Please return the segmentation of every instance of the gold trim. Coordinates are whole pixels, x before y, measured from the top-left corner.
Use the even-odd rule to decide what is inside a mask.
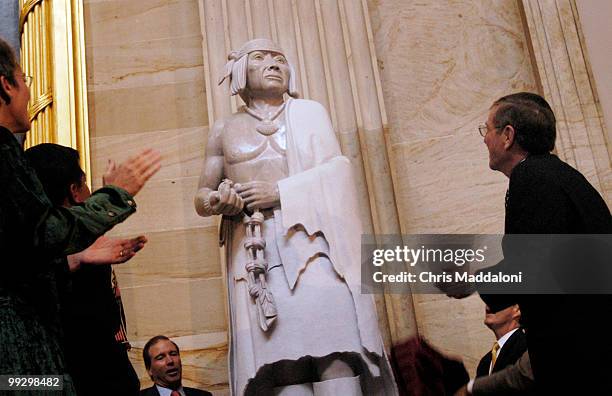
[[[42,2],[44,0],[28,0],[23,6],[23,7],[20,14],[20,19],[19,23],[20,27],[20,32],[23,33],[23,29],[29,13],[31,13],[34,8],[37,4]]]
[[[48,92],[38,97],[29,110],[29,118],[32,122],[38,115],[42,111],[48,106],[50,106],[53,102],[53,97],[52,93]]]
[[[84,15],[83,10],[83,0],[71,0],[73,21],[72,23],[73,45],[73,53],[75,104],[76,130],[77,149],[80,153],[81,163],[82,168],[85,172],[88,184],[91,186],[91,158],[89,134],[88,98],[86,61]]]
[[[20,27],[22,48],[21,55],[23,72],[34,77],[34,82],[30,90],[32,98],[30,102],[29,115],[32,126],[26,142],[26,147],[46,142],[64,145],[79,150],[81,165],[86,174],[89,183],[91,179],[91,171],[88,122],[87,87],[85,57],[83,0],[20,0]]]

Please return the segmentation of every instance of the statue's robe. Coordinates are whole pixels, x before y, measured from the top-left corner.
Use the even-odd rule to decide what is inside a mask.
[[[342,155],[326,111],[319,103],[307,100],[290,99],[285,110],[287,177],[278,182],[281,204],[280,208],[264,211],[266,218],[262,233],[266,240],[265,256],[268,263],[267,283],[274,296],[278,311],[276,322],[266,333],[259,328],[254,300],[249,296],[245,270],[246,254],[243,244],[244,226],[240,221],[225,219],[222,229],[230,230],[224,233],[228,269],[231,333],[230,357],[231,387],[234,395],[254,392],[254,384],[246,385],[251,379],[283,373],[282,361],[304,362],[312,357],[324,357],[338,352],[348,354],[359,362],[365,394],[395,395],[395,387],[380,335],[374,301],[371,295],[362,295],[360,282],[361,228],[357,195],[349,160]]]

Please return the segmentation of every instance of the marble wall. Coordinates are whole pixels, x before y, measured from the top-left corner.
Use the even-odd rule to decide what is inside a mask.
[[[260,13],[259,2],[196,0],[84,0],[85,8],[90,121],[94,182],[98,186],[108,158],[121,160],[145,146],[157,147],[164,155],[164,167],[137,197],[139,212],[113,232],[118,235],[146,234],[151,242],[131,263],[116,268],[127,312],[129,336],[135,347],[131,355],[145,385],[149,383],[139,355],[143,344],[150,337],[160,333],[173,337],[181,346],[187,385],[195,385],[227,395],[227,356],[225,299],[215,219],[203,219],[196,216],[192,202],[203,157],[214,95],[206,90],[206,76],[223,65],[206,65],[203,59],[202,11],[222,17],[205,22],[218,23],[221,29],[209,28],[217,34],[231,37],[218,4],[242,9],[251,4]],[[394,201],[374,200],[396,213],[402,233],[503,233],[505,177],[488,169],[488,153],[476,126],[485,121],[489,106],[497,98],[510,92],[541,90],[535,58],[530,54],[530,37],[519,0],[357,0],[338,0],[338,4],[363,4],[369,12],[371,25],[367,31],[377,58],[385,110],[384,137],[375,149],[387,152]],[[418,332],[442,351],[462,358],[473,374],[477,362],[494,341],[493,335],[483,324],[484,306],[477,296],[455,301],[446,297],[416,295],[413,300],[387,302],[386,309],[407,317],[414,315]],[[290,3],[298,17],[313,7],[324,18],[335,0],[295,0]],[[415,332],[408,324],[389,323],[393,339]],[[226,52],[228,43],[214,38],[209,31],[208,52],[213,44]],[[289,0],[267,1],[281,9],[289,8]],[[320,23],[319,39],[328,46],[333,42],[322,35],[326,24]],[[359,62],[356,53],[349,51],[350,62]],[[351,78],[371,79],[370,73]],[[252,25],[251,30],[265,27]]]
[[[115,268],[120,283],[128,324],[128,336],[134,347],[130,355],[144,385],[150,384],[140,357],[142,345],[152,336],[163,334],[173,338],[181,347],[186,385],[212,390],[217,394],[227,394],[226,356],[227,352],[224,292],[219,255],[216,220],[199,218],[193,208],[193,201],[204,154],[208,125],[201,32],[197,0],[84,0],[92,162],[94,186],[99,186],[108,158],[120,161],[146,147],[154,147],[163,153],[163,168],[135,198],[139,206],[136,214],[112,232],[116,235],[131,235],[144,234],[150,239],[146,248],[130,262]]]
[[[488,170],[488,153],[476,126],[485,121],[490,103],[504,94],[525,90],[537,90],[526,37],[517,2],[513,0],[456,0],[440,1],[368,0],[388,119],[389,158],[395,171],[395,189],[402,233],[503,233],[504,195],[508,180],[501,174]],[[472,374],[480,358],[492,346],[494,335],[482,323],[485,305],[475,296],[462,300],[453,300],[444,296],[415,295],[414,306],[419,333],[443,351],[463,358]]]
[[[612,26],[609,22],[612,18],[612,3],[599,1],[577,1],[576,5],[579,12],[579,18],[584,34],[590,62],[592,69],[607,128],[608,142],[612,142],[612,74],[608,71],[612,69],[612,46],[609,45],[609,39],[612,35]]]
[[[601,194],[608,203],[612,203],[612,169],[610,161],[610,151],[601,104],[598,91],[605,92],[605,84],[598,87],[593,75],[577,7],[576,0],[559,0],[553,3],[546,0],[523,0],[522,2],[538,75],[541,88],[556,114],[557,124],[556,153],[565,161],[580,171]],[[599,79],[603,84],[606,80]]]

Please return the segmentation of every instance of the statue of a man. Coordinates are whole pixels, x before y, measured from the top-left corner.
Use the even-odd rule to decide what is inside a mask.
[[[326,110],[317,102],[297,99],[293,70],[278,45],[268,39],[254,39],[230,54],[222,81],[229,77],[232,95],[239,94],[246,104],[240,111],[215,123],[209,136],[204,167],[195,201],[196,211],[202,216],[223,215],[221,240],[226,249],[231,339],[230,354],[231,387],[233,394],[332,395],[394,395],[396,391],[378,328],[373,298],[360,292],[360,244],[361,230],[355,188],[348,159],[342,155]]]

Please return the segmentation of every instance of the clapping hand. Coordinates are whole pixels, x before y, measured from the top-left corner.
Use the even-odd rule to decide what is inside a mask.
[[[133,238],[116,238],[101,236],[88,248],[78,253],[69,256],[68,258],[70,269],[73,271],[77,269],[82,265],[106,265],[124,263],[133,257],[138,251],[142,249],[147,241],[146,236],[140,236]]]
[[[140,153],[127,159],[127,160],[117,165],[110,159],[106,172],[103,176],[103,185],[113,185],[124,189],[132,196],[136,195],[142,188],[149,178],[151,178],[161,167],[161,157],[160,153],[152,149],[145,149]]]

